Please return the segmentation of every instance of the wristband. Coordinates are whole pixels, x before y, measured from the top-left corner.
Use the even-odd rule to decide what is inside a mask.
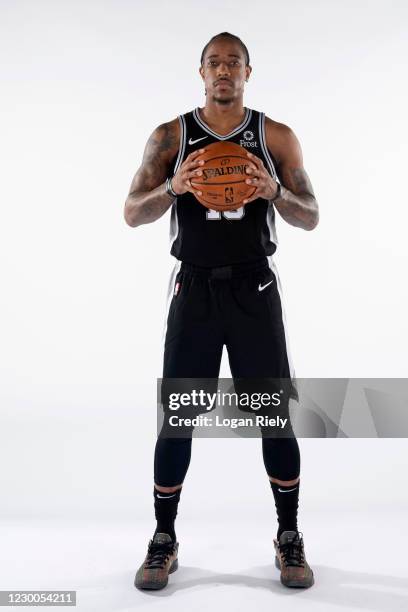
[[[175,193],[172,187],[171,180],[171,179],[169,176],[166,180],[166,193],[171,196],[173,197],[177,197],[179,195]]]

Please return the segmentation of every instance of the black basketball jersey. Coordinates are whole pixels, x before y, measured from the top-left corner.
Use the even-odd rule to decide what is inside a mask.
[[[275,253],[277,243],[273,202],[259,198],[233,211],[220,212],[206,209],[189,191],[175,198],[172,205],[170,234],[171,244],[171,254],[180,260],[200,266],[212,267],[252,261]],[[227,135],[220,135],[213,131],[200,117],[198,107],[196,109],[178,117],[180,125],[180,145],[178,155],[171,169],[170,176],[175,174],[180,165],[191,152],[217,141],[230,141],[240,145],[262,159],[272,178],[277,179],[273,157],[267,149],[265,135],[265,114],[245,107],[245,117],[241,124]]]

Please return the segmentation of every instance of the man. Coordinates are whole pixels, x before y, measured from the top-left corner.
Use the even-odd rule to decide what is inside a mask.
[[[213,37],[203,50],[199,72],[205,84],[206,102],[204,108],[198,108],[158,127],[148,141],[141,166],[134,177],[125,206],[125,221],[132,227],[155,221],[171,207],[171,253],[178,259],[170,285],[172,297],[168,314],[164,356],[163,378],[218,378],[223,345],[227,348],[232,375],[236,378],[267,377],[293,379],[281,301],[279,280],[272,258],[276,249],[275,210],[290,224],[310,231],[318,224],[318,207],[309,178],[304,170],[299,142],[290,128],[267,117],[262,113],[243,106],[244,86],[251,74],[248,50],[239,38],[226,31]],[[144,562],[136,574],[135,585],[141,589],[158,589],[166,586],[169,574],[177,569],[178,546],[174,526],[182,485],[190,462],[191,435],[182,438],[158,437],[155,450],[154,473],[154,502],[157,525]],[[303,539],[297,527],[299,489],[300,455],[297,439],[293,436],[282,438],[262,436],[263,459],[273,493],[278,517],[278,533],[274,543],[276,554],[275,563],[281,571],[281,583],[291,587],[310,587],[313,583],[313,573],[305,559]],[[246,182],[257,189],[237,210],[222,213],[204,208],[194,196],[202,194],[191,186],[191,179],[202,175],[200,155],[210,143],[229,140],[246,148],[251,165]]]

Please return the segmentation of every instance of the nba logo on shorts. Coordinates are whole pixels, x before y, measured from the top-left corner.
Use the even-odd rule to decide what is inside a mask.
[[[174,296],[177,296],[179,292],[180,286],[180,282],[177,282],[175,285],[174,292]]]

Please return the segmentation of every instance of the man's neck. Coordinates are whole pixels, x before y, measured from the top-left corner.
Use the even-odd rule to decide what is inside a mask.
[[[202,118],[211,128],[220,133],[224,132],[228,133],[233,128],[241,123],[245,116],[245,112],[242,99],[226,104],[221,104],[207,99],[204,108],[200,110],[200,115]]]

